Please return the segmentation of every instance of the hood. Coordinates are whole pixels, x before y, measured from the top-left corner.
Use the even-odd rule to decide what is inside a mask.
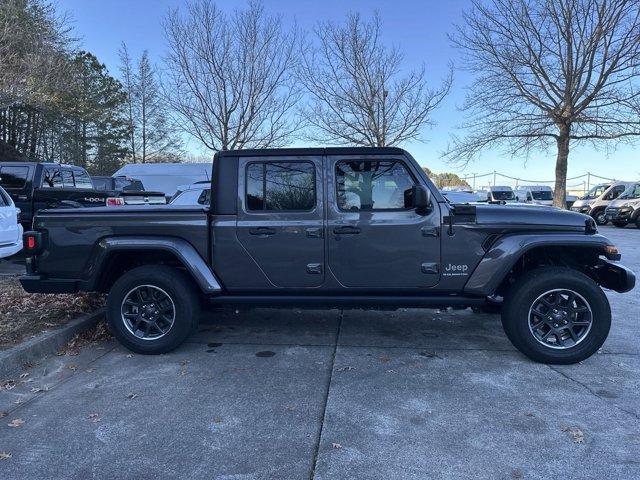
[[[538,206],[532,205],[528,206],[488,205],[476,205],[476,223],[481,225],[520,226],[530,225],[535,226],[562,227],[576,227],[584,229],[586,222],[593,220],[587,215],[551,207],[547,206]]]
[[[640,207],[640,198],[632,198],[628,199],[617,199],[613,201],[609,204],[609,207],[614,208],[627,207],[627,206],[631,207],[635,209]]]
[[[595,202],[595,199],[577,199],[573,204],[572,206],[575,207],[579,207],[586,206],[590,205]]]

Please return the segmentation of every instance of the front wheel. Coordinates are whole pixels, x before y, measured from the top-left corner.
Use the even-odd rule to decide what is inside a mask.
[[[597,225],[601,225],[599,226],[605,225],[609,222],[608,221],[606,217],[604,209],[600,209],[592,214],[592,216],[594,219]]]
[[[502,315],[502,322],[505,332],[515,347],[528,357],[541,363],[558,364],[570,364],[579,362],[589,357],[599,349],[607,338],[610,329],[611,317],[610,305],[604,292],[591,278],[576,270],[562,267],[542,267],[524,275],[514,285],[505,299]]]
[[[109,294],[107,304],[107,320],[115,337],[127,348],[137,353],[146,354],[157,354],[166,353],[178,347],[197,326],[200,309],[199,299],[190,279],[181,271],[165,265],[148,265],[135,268],[127,272],[115,282]]]

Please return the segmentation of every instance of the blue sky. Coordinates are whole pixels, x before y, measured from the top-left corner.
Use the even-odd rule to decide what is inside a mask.
[[[348,11],[358,11],[367,16],[376,9],[382,17],[384,42],[398,46],[404,51],[406,68],[425,63],[429,77],[436,83],[445,75],[449,60],[459,64],[457,51],[450,46],[447,34],[460,19],[460,12],[470,4],[468,0],[271,0],[264,0],[265,7],[272,13],[281,15],[286,23],[296,22],[302,29],[311,29],[319,19],[342,20]],[[69,13],[74,20],[75,33],[80,39],[82,48],[91,51],[117,76],[118,64],[117,50],[122,41],[126,42],[132,55],[136,57],[146,48],[156,63],[160,63],[165,49],[161,21],[168,8],[181,5],[181,0],[57,0],[60,9]],[[463,119],[457,108],[462,102],[471,74],[457,70],[452,91],[447,99],[432,116],[437,126],[423,130],[423,142],[412,142],[404,145],[421,164],[437,172],[454,171],[462,175],[489,172],[495,170],[518,178],[541,179],[553,179],[555,164],[554,150],[532,154],[525,165],[525,159],[506,156],[498,151],[485,151],[481,158],[463,169],[450,165],[440,159],[440,154],[446,147],[449,137]],[[569,160],[569,177],[580,175],[588,171],[609,177],[634,180],[640,176],[640,141],[635,147],[623,146],[612,152],[595,151],[589,146],[573,148]],[[221,0],[217,4],[228,10],[246,5],[241,1]],[[195,142],[189,142],[189,148],[195,153],[204,153]],[[505,180],[497,183],[510,183]]]

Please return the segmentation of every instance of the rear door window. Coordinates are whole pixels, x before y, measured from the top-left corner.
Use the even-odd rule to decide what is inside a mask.
[[[246,172],[246,201],[247,209],[251,211],[311,211],[315,206],[316,201],[315,184],[315,166],[309,162],[259,162],[248,164]]]
[[[94,187],[96,190],[103,191],[110,189],[107,185],[109,182],[109,180],[104,178],[95,178],[91,179],[93,180]]]
[[[64,187],[62,175],[60,167],[46,167],[43,173],[42,188],[62,188]]]
[[[62,169],[61,173],[62,175],[63,184],[64,188],[75,188],[75,185],[73,175],[71,169]]]
[[[19,189],[24,188],[27,180],[28,172],[29,168],[20,166],[4,166],[0,168],[0,184],[3,188],[10,189]]]
[[[93,183],[89,175],[86,171],[78,169],[73,171],[74,176],[75,180],[75,187],[85,189],[94,189]]]

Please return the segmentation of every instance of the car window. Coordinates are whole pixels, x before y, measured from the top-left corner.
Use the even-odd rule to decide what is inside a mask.
[[[627,188],[618,198],[621,199],[633,199],[640,198],[640,184],[636,184]]]
[[[110,183],[109,179],[101,178],[95,178],[95,177],[91,180],[93,180],[93,184],[95,189],[100,191],[104,191],[109,189],[107,184]]]
[[[397,161],[359,161],[341,161],[336,164],[336,186],[338,207],[342,210],[353,211],[401,210],[411,208],[406,193],[415,183],[413,178],[402,163]]]
[[[10,205],[8,197],[8,196],[1,187],[0,190],[0,207],[5,207]]]
[[[4,166],[0,168],[0,184],[3,188],[12,189],[19,189],[24,187],[27,181],[28,167],[12,166]]]
[[[42,188],[63,188],[63,181],[61,171],[61,169],[57,167],[48,167],[50,168],[45,168],[43,176],[42,184]]]
[[[309,162],[260,162],[248,164],[246,172],[246,201],[247,209],[253,211],[307,211],[313,209],[315,205],[315,166]]]
[[[93,183],[90,177],[86,171],[82,170],[74,170],[73,172],[75,179],[75,188],[93,189],[94,187]]]
[[[591,188],[587,193],[587,194],[582,197],[582,199],[594,199],[599,197],[608,189],[610,185],[606,184],[600,184],[602,185],[597,185]]]
[[[498,190],[492,192],[494,200],[498,200],[502,201],[507,200],[514,200],[515,198],[513,191],[505,190]]]
[[[553,200],[553,195],[551,191],[547,190],[543,190],[543,191],[532,191],[533,199],[538,200],[544,200],[548,201]]]
[[[63,182],[63,186],[66,188],[75,188],[75,187],[72,170],[68,169],[62,169],[61,173]]]
[[[204,189],[201,193],[197,201],[199,203],[197,204],[205,205],[209,205],[210,201],[210,189]]]

